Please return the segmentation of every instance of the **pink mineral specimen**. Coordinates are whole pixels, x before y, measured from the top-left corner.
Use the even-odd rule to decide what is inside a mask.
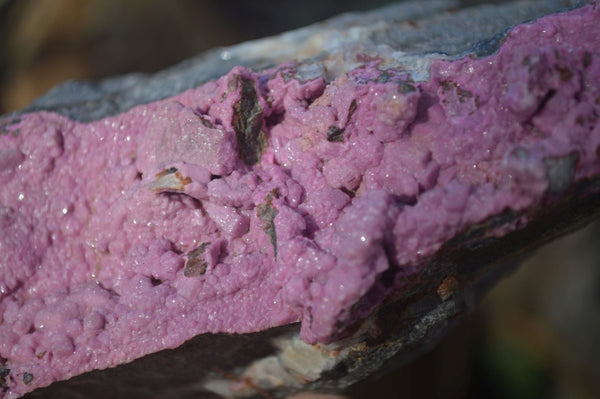
[[[53,113],[39,112],[23,115],[0,136],[0,397],[10,398],[90,370],[111,367],[166,348],[174,348],[194,336],[208,332],[248,333],[301,320],[301,337],[308,342],[329,342],[345,336],[354,324],[395,291],[405,289],[444,243],[470,226],[506,212],[520,214],[510,230],[527,223],[527,209],[569,189],[573,182],[600,174],[600,6],[591,5],[572,11],[513,28],[496,54],[480,59],[437,60],[432,64],[428,81],[416,82],[400,69],[384,69],[377,59],[366,60],[362,66],[327,83],[323,78],[299,81],[294,62],[258,73],[238,66],[222,78],[163,101],[138,106],[125,113],[90,123],[79,123]],[[488,235],[505,235],[507,227],[488,231]]]

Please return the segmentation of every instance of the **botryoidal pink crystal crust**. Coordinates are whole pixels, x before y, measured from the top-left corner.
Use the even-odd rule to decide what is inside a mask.
[[[445,242],[471,226],[508,211],[522,215],[509,227],[488,230],[488,235],[503,235],[528,223],[527,210],[567,191],[573,182],[599,175],[600,166],[600,7],[589,5],[574,11],[555,15],[512,29],[497,54],[480,59],[437,60],[432,63],[429,81],[417,82],[400,69],[383,70],[378,59],[363,59],[363,65],[329,83],[320,78],[299,81],[295,62],[257,73],[238,66],[222,78],[163,101],[138,106],[122,114],[86,124],[44,111],[24,115],[0,136],[0,397],[10,398],[90,370],[111,367],[166,348],[175,348],[193,336],[208,332],[248,333],[301,320],[301,337],[308,342],[330,342],[347,335],[349,326],[364,318],[392,292],[404,289]]]

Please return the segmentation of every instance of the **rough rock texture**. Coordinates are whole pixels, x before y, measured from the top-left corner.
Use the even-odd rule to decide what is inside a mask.
[[[427,348],[527,250],[594,218],[599,209],[600,128],[597,122],[600,104],[600,9],[594,4],[507,30],[509,26],[564,6],[563,2],[533,2],[450,11],[453,2],[406,3],[369,14],[341,17],[317,26],[211,53],[156,76],[115,78],[96,85],[74,83],[56,88],[22,113],[2,119],[0,170],[1,280],[0,375],[5,397],[12,397],[86,371],[119,365],[162,349],[173,348],[112,369],[88,373],[31,394],[49,396],[181,397],[208,391],[226,396],[283,395],[300,389],[337,390],[382,368],[392,357],[404,362]],[[166,97],[220,75],[218,79],[170,98]]]

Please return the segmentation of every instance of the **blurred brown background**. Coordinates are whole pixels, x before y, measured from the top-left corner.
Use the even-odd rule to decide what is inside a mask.
[[[597,223],[542,250],[490,293],[475,313],[469,316],[432,352],[388,375],[359,384],[347,392],[353,398],[600,398],[600,224]],[[181,0],[175,1],[135,0],[0,0],[0,114],[19,109],[55,85],[68,79],[93,79],[131,72],[155,72],[213,47],[233,44],[303,26],[345,11],[368,9],[387,2],[383,0],[292,1]],[[478,3],[471,0],[464,5]]]

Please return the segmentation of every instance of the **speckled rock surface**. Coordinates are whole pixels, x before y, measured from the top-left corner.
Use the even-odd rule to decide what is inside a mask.
[[[512,25],[562,7],[565,3],[533,2],[455,10],[452,2],[408,3],[363,15],[347,16],[284,35],[210,53],[155,76],[115,78],[95,85],[75,82],[56,88],[22,113],[2,119],[1,180],[1,250],[9,259],[2,264],[2,385],[7,398],[89,370],[116,366],[148,354],[135,362],[105,371],[95,371],[31,394],[49,396],[183,397],[205,391],[224,396],[282,395],[304,389],[336,391],[382,368],[392,357],[404,362],[426,349],[501,276],[524,251],[592,219],[598,210],[600,68],[599,11],[594,4],[507,30]],[[167,97],[222,75],[198,88]]]

